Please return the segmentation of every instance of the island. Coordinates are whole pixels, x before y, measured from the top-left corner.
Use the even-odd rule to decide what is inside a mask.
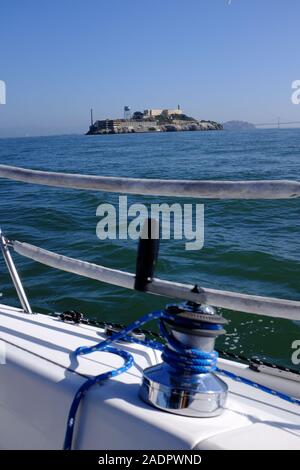
[[[230,120],[232,121],[228,121],[222,124],[224,130],[251,130],[256,129],[256,126],[254,124],[244,121],[234,120]]]
[[[222,125],[214,121],[206,120],[198,120],[183,113],[179,106],[175,109],[147,109],[142,112],[136,110],[131,116],[130,108],[127,106],[124,107],[124,118],[115,119],[93,120],[92,109],[91,112],[91,124],[86,135],[120,134],[127,133],[158,132],[196,131],[202,131],[223,130]]]

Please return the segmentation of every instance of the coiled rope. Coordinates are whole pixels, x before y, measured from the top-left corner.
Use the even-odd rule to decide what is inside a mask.
[[[89,354],[98,351],[105,351],[120,356],[124,360],[124,364],[118,368],[88,379],[77,391],[70,408],[67,424],[63,449],[68,450],[72,450],[72,445],[76,416],[80,404],[89,389],[95,384],[117,376],[125,372],[132,367],[134,363],[134,359],[132,355],[126,351],[111,346],[112,343],[122,339],[134,343],[149,347],[157,350],[162,351],[162,359],[172,368],[180,373],[184,371],[190,374],[196,374],[207,373],[215,371],[231,379],[254,387],[260,390],[294,404],[300,405],[300,400],[257,383],[253,381],[239,376],[231,372],[217,368],[218,353],[216,351],[208,352],[188,348],[174,338],[167,329],[164,320],[175,321],[177,325],[193,327],[199,329],[211,329],[217,330],[222,329],[222,325],[203,322],[199,323],[186,318],[179,317],[162,309],[145,315],[127,326],[119,332],[107,339],[91,347],[80,346],[74,353],[76,356]],[[130,335],[130,333],[152,320],[159,320],[159,325],[161,334],[168,344],[164,345],[158,341],[146,339],[142,340]]]

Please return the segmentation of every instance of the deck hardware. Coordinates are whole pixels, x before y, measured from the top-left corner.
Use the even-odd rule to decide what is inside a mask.
[[[105,324],[104,332],[105,336],[110,337],[111,337],[115,334],[118,333],[123,330],[124,327],[116,325],[108,324],[106,326]],[[146,336],[144,335],[146,334],[139,330],[133,330],[129,335],[129,342],[132,342],[132,339],[141,341],[145,341]],[[118,341],[125,342],[127,342],[126,337],[123,338]]]
[[[196,417],[210,417],[219,415],[223,410],[226,402],[228,386],[213,372],[216,368],[217,354],[214,350],[215,339],[224,332],[223,325],[228,322],[224,318],[217,314],[215,309],[208,305],[201,305],[189,302],[177,305],[171,305],[166,307],[167,314],[174,315],[174,320],[162,319],[166,332],[167,345],[162,355],[163,363],[144,369],[142,385],[140,389],[140,397],[146,402],[162,410],[185,416]]]
[[[59,314],[60,319],[65,322],[70,322],[76,324],[80,324],[82,321],[84,317],[82,313],[78,311],[74,310],[71,310],[67,311],[62,312],[64,313]]]
[[[142,226],[141,236],[139,240],[136,264],[136,273],[134,287],[136,290],[145,291],[148,283],[152,280],[158,256],[159,246],[159,222],[155,219],[151,218],[147,218]]]

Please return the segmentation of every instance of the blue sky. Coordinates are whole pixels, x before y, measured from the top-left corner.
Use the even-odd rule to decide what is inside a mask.
[[[40,0],[1,0],[0,22],[0,80],[5,80],[7,87],[7,105],[0,105],[0,136],[84,132],[89,124],[89,110],[92,105],[96,119],[120,116],[124,105],[129,105],[135,110],[151,107],[174,107],[179,103],[186,113],[201,119],[210,119],[220,121],[239,119],[255,122],[275,121],[279,115],[284,120],[300,120],[300,107],[291,103],[291,82],[300,78],[299,39],[300,0],[230,0],[170,0],[52,0],[48,2]]]

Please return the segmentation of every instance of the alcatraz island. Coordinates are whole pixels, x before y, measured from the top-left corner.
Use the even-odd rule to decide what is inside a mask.
[[[147,109],[142,112],[136,111],[132,113],[129,106],[124,106],[124,117],[116,119],[93,120],[93,110],[91,110],[91,124],[86,135],[120,134],[127,133],[163,132],[190,131],[203,131],[222,130],[223,126],[215,121],[203,120],[198,120],[183,113],[178,104],[177,109]]]

